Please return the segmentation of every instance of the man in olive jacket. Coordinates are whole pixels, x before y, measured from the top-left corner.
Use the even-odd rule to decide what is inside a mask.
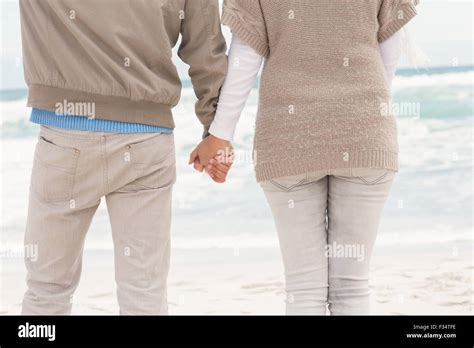
[[[220,88],[223,84],[227,67],[226,44],[221,31],[218,0],[60,0],[54,1],[20,0],[25,78],[29,89],[28,106],[32,107],[31,121],[41,125],[33,166],[25,244],[38,246],[38,260],[26,259],[28,289],[24,297],[22,313],[27,314],[70,314],[72,305],[72,298],[80,278],[83,248],[86,234],[101,199],[105,197],[112,227],[115,255],[115,274],[120,314],[167,314],[166,282],[169,266],[170,246],[171,198],[176,175],[172,109],[180,101],[181,83],[172,59],[172,50],[182,35],[179,57],[190,66],[189,72],[197,98],[196,114],[203,126],[205,136],[214,117]]]

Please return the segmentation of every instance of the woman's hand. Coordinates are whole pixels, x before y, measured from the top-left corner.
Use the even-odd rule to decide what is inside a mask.
[[[210,177],[217,183],[225,183],[228,173],[233,163],[233,155],[226,157],[217,155],[215,158],[210,159],[208,164],[206,170]]]

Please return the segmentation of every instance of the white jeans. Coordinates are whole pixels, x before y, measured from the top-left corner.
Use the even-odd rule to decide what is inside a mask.
[[[325,315],[328,303],[331,314],[369,314],[369,263],[377,232],[380,218],[385,202],[388,197],[396,172],[378,169],[346,169],[330,172],[321,172],[277,179],[265,182],[261,184],[273,213],[283,258],[286,281],[286,302],[287,314],[316,314]]]

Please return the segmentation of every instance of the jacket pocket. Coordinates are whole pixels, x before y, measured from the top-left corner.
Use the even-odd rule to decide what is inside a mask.
[[[60,146],[55,144],[44,137],[40,136],[37,145],[33,167],[31,185],[32,189],[46,202],[62,202],[71,200],[73,195],[74,182],[78,160],[80,152],[78,149]]]

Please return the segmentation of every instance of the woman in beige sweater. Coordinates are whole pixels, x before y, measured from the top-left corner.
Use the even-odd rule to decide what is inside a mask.
[[[228,167],[225,163],[208,162],[233,136],[235,127],[255,77],[263,60],[264,64],[260,87],[260,99],[255,138],[255,165],[257,179],[261,184],[273,213],[279,237],[285,269],[288,314],[325,314],[328,307],[331,314],[369,314],[369,263],[382,211],[398,167],[398,151],[396,119],[390,112],[390,85],[400,53],[400,29],[416,15],[416,0],[323,0],[319,1],[227,0],[224,7],[223,22],[231,28],[234,36],[230,53],[228,75],[221,93],[217,115],[210,129],[210,136],[200,144],[190,157],[198,170],[205,166],[213,179],[224,180]]]

